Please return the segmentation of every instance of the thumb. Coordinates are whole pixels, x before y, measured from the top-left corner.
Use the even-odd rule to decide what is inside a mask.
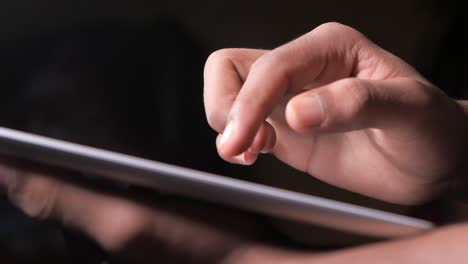
[[[421,119],[421,112],[430,110],[430,105],[436,102],[442,92],[430,85],[414,79],[402,78],[379,81],[347,78],[301,93],[290,100],[286,108],[286,119],[291,128],[302,133],[311,131],[336,132],[343,132],[367,128],[396,128],[407,121]],[[404,118],[405,122],[401,122]]]

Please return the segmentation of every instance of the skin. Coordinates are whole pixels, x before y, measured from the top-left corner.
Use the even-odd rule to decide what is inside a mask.
[[[223,134],[218,141],[218,150],[221,157],[230,162],[242,164],[252,164],[261,150],[270,152],[285,163],[331,184],[383,200],[403,204],[416,204],[426,200],[445,187],[455,173],[464,170],[466,142],[463,131],[467,131],[466,119],[462,107],[425,79],[405,62],[375,45],[354,29],[335,23],[328,23],[289,43],[270,51],[242,49],[229,49],[216,52],[209,57],[205,70],[205,103],[207,118],[213,129]]]
[[[354,29],[335,23],[328,23],[291,42],[272,50],[230,49],[215,52],[208,58],[205,70],[205,104],[208,123],[220,134],[216,140],[220,156],[227,161],[246,165],[253,164],[260,153],[270,153],[289,165],[337,186],[390,202],[410,205],[424,202],[448,190],[457,175],[466,176],[467,122],[467,102],[453,100],[425,79],[406,63],[372,43]],[[58,221],[91,237],[102,247],[113,255],[143,263],[156,261],[215,263],[347,263],[352,262],[366,263],[463,263],[468,256],[464,247],[468,242],[468,225],[463,224],[444,227],[412,237],[326,253],[314,252],[299,252],[276,246],[269,240],[272,232],[260,219],[225,208],[164,196],[155,203],[142,202],[137,199],[83,188],[50,176],[52,172],[42,172],[4,162],[0,169],[0,186],[11,202],[32,217]]]

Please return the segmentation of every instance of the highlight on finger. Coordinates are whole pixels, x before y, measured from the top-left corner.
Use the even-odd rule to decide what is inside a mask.
[[[228,127],[223,134],[219,134],[216,140],[217,149],[220,156],[222,158],[226,161],[231,163],[243,165],[250,165],[254,164],[260,154],[270,153],[273,149],[276,143],[276,134],[272,125],[265,121],[257,132],[254,139],[252,143],[247,150],[237,155],[229,155],[225,153],[222,149],[225,142],[230,135],[234,131]]]
[[[221,135],[218,135],[216,140],[216,144],[218,151],[219,156],[224,160],[230,163],[248,166],[254,164],[258,157],[258,153],[254,153],[248,150],[237,155],[233,156],[231,156],[224,153],[226,152],[221,151],[221,139],[223,136],[223,134],[219,134]]]

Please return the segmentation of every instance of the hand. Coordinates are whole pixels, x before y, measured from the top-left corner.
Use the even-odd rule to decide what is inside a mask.
[[[354,188],[376,197],[404,202],[413,202],[442,187],[447,177],[460,163],[463,144],[457,145],[455,135],[464,133],[464,117],[457,104],[427,82],[406,64],[371,44],[355,31],[340,25],[328,24],[293,42],[273,51],[231,50],[219,52],[212,56],[207,64],[205,101],[210,124],[222,132],[233,103],[231,134],[223,145],[218,142],[221,157],[233,162],[252,163],[260,150],[270,151],[291,165],[347,188]],[[413,263],[439,263],[449,257],[452,262],[462,263],[466,259],[464,247],[468,228],[463,225],[445,228],[413,238],[322,254],[291,251],[256,242],[267,238],[270,231],[256,218],[226,209],[164,196],[155,204],[86,189],[40,172],[3,164],[0,168],[0,191],[5,191],[12,202],[30,216],[59,221],[88,235],[111,254],[143,262],[266,263],[348,263],[350,259],[360,259],[362,263],[388,262]],[[321,121],[307,118],[307,111],[300,106],[301,98],[320,97],[324,116]],[[310,58],[306,61],[296,60],[288,50],[300,51],[296,58]],[[315,48],[293,49],[306,43]],[[423,122],[426,115],[437,124]],[[315,68],[317,63],[323,66],[320,75]],[[353,156],[354,144],[359,147],[360,152]],[[288,63],[277,63],[285,55]],[[429,189],[419,190],[418,184],[425,185]],[[400,156],[415,159],[409,163]],[[344,51],[351,51],[352,58],[348,58]],[[248,110],[243,106],[253,100]],[[422,191],[412,195],[410,189]],[[373,173],[364,171],[366,166],[371,169]],[[308,110],[312,109],[312,104],[306,104]],[[461,129],[452,135],[453,129]],[[386,173],[389,168],[394,174]]]
[[[221,134],[217,137],[217,146],[220,156],[227,161],[247,165],[254,163],[259,153],[269,152],[291,166],[337,186],[390,202],[405,204],[415,204],[425,201],[446,188],[454,175],[466,172],[467,119],[459,104],[425,79],[406,63],[372,43],[356,30],[336,23],[328,23],[295,40],[273,50],[229,49],[217,51],[210,56],[205,66],[205,91],[204,96],[207,119],[211,127]]]
[[[221,263],[225,262],[236,263],[233,256],[238,252],[267,240],[273,236],[272,230],[258,217],[237,211],[204,203],[181,199],[169,196],[162,196],[152,202],[122,195],[116,196],[104,191],[87,188],[62,180],[64,175],[54,172],[8,165],[3,162],[0,166],[0,195],[6,194],[10,201],[29,216],[43,220],[50,220],[58,222],[69,228],[74,229],[92,239],[111,256],[111,261],[117,259],[119,263],[123,260],[133,263],[152,263],[156,261],[163,263]]]
[[[2,164],[0,168],[0,193],[6,192],[11,202],[30,216],[42,219],[58,221],[89,236],[111,255],[111,264],[115,258],[118,263],[126,262],[133,263],[214,263],[237,264],[274,263],[327,263],[332,264],[349,263],[349,259],[359,259],[361,263],[440,263],[444,261],[452,263],[465,263],[468,226],[464,225],[444,228],[415,237],[343,250],[322,253],[302,252],[277,247],[268,241],[270,231],[257,218],[205,204],[179,200],[174,198],[161,198],[157,204],[142,203],[136,200],[112,195],[83,188],[33,170],[23,169]]]

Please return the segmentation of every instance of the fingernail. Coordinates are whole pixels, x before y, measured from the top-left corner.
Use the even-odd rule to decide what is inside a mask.
[[[245,166],[252,165],[256,160],[258,155],[256,154],[254,154],[248,151],[245,152],[239,155],[233,157],[237,162],[238,164],[243,165],[247,165]]]
[[[16,172],[15,170],[7,166],[1,165],[0,166],[0,193],[6,193],[14,180],[15,180]]]
[[[300,126],[308,128],[320,126],[323,121],[324,117],[324,111],[322,102],[319,95],[315,95],[311,96],[305,96],[299,99],[295,103],[295,112],[297,120]]]
[[[249,148],[247,151],[252,154],[254,155],[263,154],[268,154],[270,153],[270,149],[263,149],[258,151],[252,148]]]
[[[270,152],[270,150],[268,149],[264,149],[259,152],[262,154],[269,154]]]
[[[257,155],[261,152],[252,147],[249,147],[247,151],[248,152],[252,154],[255,154]]]
[[[229,122],[223,132],[222,136],[220,140],[220,145],[223,145],[228,141],[232,134],[233,130],[233,125],[231,121],[230,124]]]
[[[244,154],[244,161],[245,161],[244,165],[252,165],[256,161],[258,157],[258,153],[254,153],[249,151],[246,151]]]

